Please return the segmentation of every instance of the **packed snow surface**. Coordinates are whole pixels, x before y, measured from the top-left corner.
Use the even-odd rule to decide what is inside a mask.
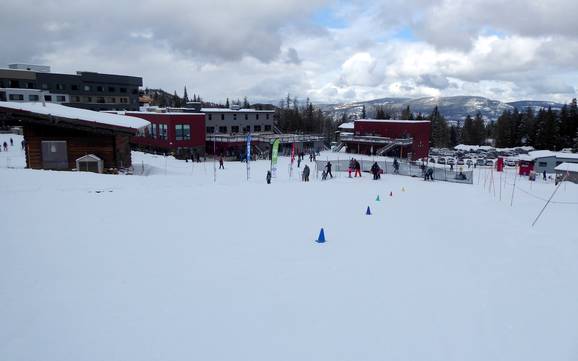
[[[0,108],[6,108],[52,116],[79,120],[87,122],[98,123],[136,129],[144,128],[150,124],[148,121],[140,118],[108,113],[94,111],[76,108],[48,102],[44,104],[41,102],[0,102]]]
[[[354,361],[367,360],[514,361],[575,360],[578,355],[578,236],[576,229],[578,186],[564,183],[534,228],[530,225],[554,189],[553,183],[516,178],[514,201],[510,207],[514,170],[501,175],[481,166],[472,185],[424,181],[418,178],[388,175],[374,182],[368,174],[350,179],[343,173],[325,182],[315,177],[315,167],[307,159],[300,165],[312,167],[311,183],[300,182],[295,168],[290,179],[288,158],[281,157],[277,178],[269,185],[264,182],[269,161],[251,162],[249,181],[245,163],[227,162],[213,179],[213,163],[188,163],[168,157],[133,153],[135,176],[28,170],[23,168],[24,158],[19,137],[14,137],[14,146],[0,153],[0,223],[0,361],[87,361],[268,360]],[[323,226],[327,243],[314,242]],[[364,215],[369,205],[373,215]],[[321,157],[337,157],[334,152]]]

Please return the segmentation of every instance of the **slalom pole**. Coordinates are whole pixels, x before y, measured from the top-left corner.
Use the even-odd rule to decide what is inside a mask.
[[[515,175],[514,180],[514,181],[512,189],[511,203],[510,206],[513,206],[514,194],[516,186],[516,181],[517,177]]]
[[[502,198],[502,175],[503,171],[501,172],[500,173],[500,182],[499,195],[499,199],[501,202]]]
[[[549,204],[556,193],[560,187],[560,186],[562,182],[560,182],[556,187],[552,194],[536,218],[532,224],[532,228],[534,226],[546,208]],[[566,179],[566,177],[564,177],[563,181],[567,180]]]

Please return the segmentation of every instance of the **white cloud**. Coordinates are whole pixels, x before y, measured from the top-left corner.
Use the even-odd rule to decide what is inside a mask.
[[[55,71],[72,73],[79,69],[143,76],[145,85],[180,92],[186,83],[190,94],[194,92],[216,101],[245,96],[259,100],[283,98],[287,93],[303,98],[308,96],[317,101],[349,101],[394,96],[480,95],[507,100],[526,98],[538,98],[567,101],[577,93],[578,77],[574,62],[578,57],[578,22],[574,21],[578,2],[567,0],[534,1],[392,0],[386,4],[377,0],[357,0],[346,2],[339,0],[248,0],[244,2],[187,0],[142,0],[138,5],[110,0],[100,2],[63,0],[42,1],[24,0],[3,0],[0,4],[0,41],[7,45],[0,54],[0,65],[15,61],[49,63]],[[321,9],[334,12],[338,25],[314,23],[310,15]],[[101,12],[106,7],[115,11]]]

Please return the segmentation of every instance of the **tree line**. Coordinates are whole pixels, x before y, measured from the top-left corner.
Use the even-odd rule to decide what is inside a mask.
[[[530,107],[522,111],[515,108],[511,110],[505,110],[495,122],[485,122],[482,114],[478,112],[474,117],[467,115],[463,121],[456,124],[450,124],[436,106],[430,115],[425,116],[421,114],[413,115],[408,106],[401,111],[400,119],[417,120],[425,119],[431,121],[431,146],[440,148],[453,147],[459,144],[476,145],[484,145],[489,142],[500,148],[509,148],[523,146],[531,146],[537,149],[560,150],[568,147],[578,152],[578,111],[577,100],[573,99],[569,104],[565,104],[558,112],[550,107],[535,111]],[[377,107],[376,112],[376,119],[390,119],[392,113]],[[362,115],[366,112],[362,111]]]
[[[276,115],[277,125],[281,131],[289,133],[311,133],[323,135],[330,140],[334,140],[338,124],[330,117],[323,113],[321,109],[314,106],[308,97],[303,105],[301,104],[296,97],[292,97],[288,94],[286,98],[280,101],[279,105],[276,109]]]

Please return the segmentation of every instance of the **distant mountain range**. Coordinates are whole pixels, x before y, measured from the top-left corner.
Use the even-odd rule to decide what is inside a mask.
[[[377,107],[382,106],[389,112],[399,114],[401,110],[409,105],[411,111],[415,114],[420,113],[429,115],[437,104],[439,111],[445,116],[448,121],[455,122],[462,121],[468,114],[473,116],[479,111],[487,121],[495,121],[501,115],[504,110],[513,110],[516,108],[519,110],[524,110],[529,107],[535,110],[550,107],[555,110],[559,110],[564,104],[547,101],[526,101],[504,102],[476,96],[455,96],[451,97],[429,97],[413,99],[411,98],[384,98],[367,101],[350,103],[319,105],[322,110],[336,120],[341,120],[344,113],[350,119],[360,118],[364,104],[366,111],[368,117],[375,117],[375,112]]]

